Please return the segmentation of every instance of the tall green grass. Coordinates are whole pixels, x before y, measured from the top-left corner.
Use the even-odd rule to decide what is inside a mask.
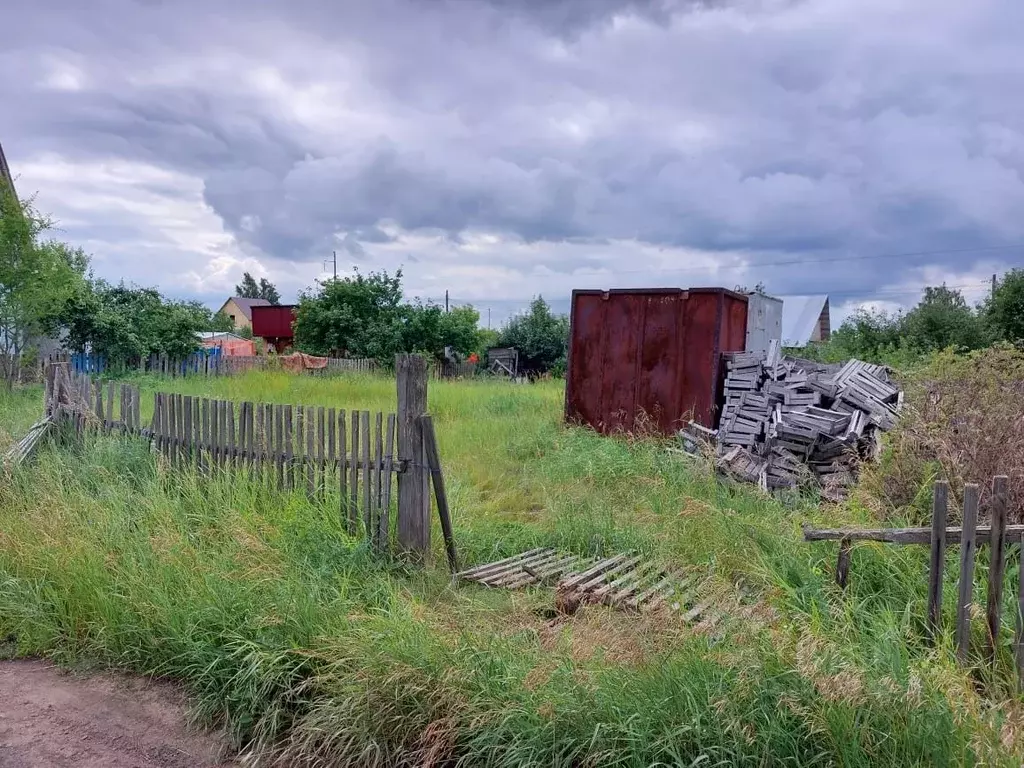
[[[1024,753],[1014,739],[1020,716],[1014,697],[994,684],[980,690],[952,662],[949,648],[931,649],[921,641],[925,553],[911,548],[857,547],[849,595],[839,595],[830,578],[832,547],[801,543],[799,524],[826,514],[803,499],[785,505],[715,479],[704,464],[670,453],[659,442],[610,439],[560,425],[561,390],[553,383],[524,386],[471,382],[430,382],[430,399],[451,492],[457,539],[465,561],[478,562],[542,544],[595,554],[632,549],[700,573],[729,617],[717,626],[687,627],[671,616],[633,616],[589,605],[571,617],[550,618],[551,594],[544,590],[516,592],[452,585],[440,567],[423,571],[377,559],[342,530],[335,505],[277,492],[243,476],[205,478],[169,469],[137,442],[99,438],[79,448],[44,450],[34,464],[0,480],[0,627],[10,654],[50,656],[66,664],[98,663],[181,680],[193,694],[198,719],[226,727],[238,745],[270,762],[318,765],[646,766],[651,765],[1019,765]],[[393,382],[371,378],[318,379],[256,374],[232,379],[143,382],[143,386],[242,399],[375,409],[393,408]],[[10,413],[0,401],[4,429]]]

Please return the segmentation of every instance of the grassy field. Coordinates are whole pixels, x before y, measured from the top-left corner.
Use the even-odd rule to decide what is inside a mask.
[[[435,417],[461,555],[466,562],[481,562],[544,544],[593,555],[630,549],[700,572],[729,618],[716,627],[684,625],[673,615],[633,616],[589,605],[571,617],[551,618],[552,595],[546,590],[515,592],[451,585],[442,565],[424,572],[377,560],[341,530],[336,509],[235,478],[204,479],[167,470],[139,443],[104,438],[77,450],[45,450],[31,466],[0,480],[0,626],[8,654],[47,655],[67,664],[102,664],[181,680],[194,694],[199,719],[227,727],[240,747],[281,764],[346,765],[646,766],[651,765],[1021,765],[1024,710],[1007,686],[1008,649],[1001,649],[999,676],[972,675],[954,666],[948,644],[934,650],[923,642],[926,550],[868,545],[854,549],[851,589],[842,596],[830,581],[835,546],[802,544],[801,523],[867,521],[863,509],[822,510],[809,499],[773,500],[717,481],[704,464],[668,451],[660,441],[611,439],[559,424],[563,393],[559,381],[523,386],[481,382],[430,382],[429,408]],[[245,400],[393,410],[394,381],[361,376],[321,379],[264,373],[232,378],[142,382],[143,387]],[[39,391],[0,395],[0,447],[36,419],[42,401]]]

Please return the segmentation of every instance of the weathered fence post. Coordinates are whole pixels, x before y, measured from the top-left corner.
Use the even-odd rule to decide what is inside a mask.
[[[938,637],[940,629],[943,580],[945,563],[946,529],[948,510],[948,484],[944,481],[937,481],[934,486],[933,509],[931,537],[931,554],[929,576],[927,626],[932,641]]]
[[[835,577],[837,585],[842,589],[846,589],[848,582],[852,543],[848,537],[840,540]]]
[[[961,567],[957,609],[956,632],[955,631],[957,658],[962,663],[967,663],[969,654],[970,624],[970,617],[973,594],[973,579],[976,544],[976,532],[979,501],[979,487],[975,484],[967,484],[964,491],[963,516],[961,546]]]
[[[996,476],[992,482],[992,494],[990,508],[991,527],[989,552],[990,560],[988,579],[987,612],[988,634],[986,652],[989,661],[994,662],[998,635],[1000,629],[1005,559],[1005,536],[1008,476]]]
[[[436,436],[431,416],[425,414],[420,420],[423,431],[427,459],[432,482],[450,570],[453,576],[459,571],[457,554],[440,457]],[[844,540],[840,545],[848,548],[849,542]]]
[[[429,558],[430,539],[429,498],[427,492],[428,477],[422,428],[419,418],[427,411],[427,368],[425,359],[418,355],[398,354],[395,362],[397,385],[398,410],[397,414],[398,452],[399,459],[397,541],[400,550],[416,559],[425,561]]]

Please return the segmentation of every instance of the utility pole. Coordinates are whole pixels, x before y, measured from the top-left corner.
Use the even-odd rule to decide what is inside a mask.
[[[449,292],[446,288],[445,295],[445,312],[448,313],[449,311]]]
[[[333,277],[334,281],[337,281],[337,259],[336,250],[332,251],[333,273]],[[329,261],[325,260],[324,262],[325,268],[328,262]]]
[[[996,274],[992,274],[992,278],[991,297],[994,298],[994,294],[997,286],[997,278]]]
[[[489,306],[487,309],[487,318],[488,316],[487,324],[487,328],[490,329],[491,327],[491,309]]]

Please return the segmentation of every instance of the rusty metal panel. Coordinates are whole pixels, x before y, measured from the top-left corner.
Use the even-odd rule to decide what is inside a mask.
[[[252,323],[253,335],[262,338],[290,339],[294,336],[292,327],[295,319],[296,307],[292,305],[272,305],[268,306],[252,306]]]
[[[710,426],[713,422],[721,381],[719,370],[722,351],[744,349],[746,330],[746,296],[719,288],[677,289],[573,291],[566,393],[566,419],[587,424],[604,433],[652,427],[667,435],[677,430],[688,417]]]

